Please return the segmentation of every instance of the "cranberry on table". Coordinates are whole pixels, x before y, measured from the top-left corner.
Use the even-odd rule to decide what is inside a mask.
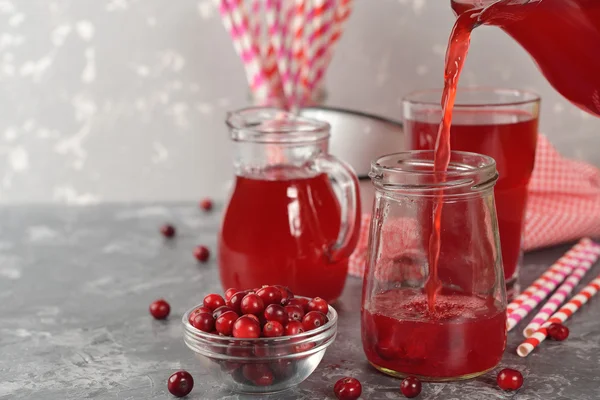
[[[260,328],[260,324],[248,316],[244,315],[236,320],[233,325],[232,333],[235,338],[256,338],[260,337],[261,330]]]
[[[280,304],[282,297],[281,291],[277,287],[271,286],[265,286],[257,291],[256,294],[262,299],[265,306],[272,304]]]
[[[215,321],[211,313],[199,313],[190,318],[190,324],[195,328],[200,330],[204,332],[211,333],[214,329],[215,325]]]
[[[305,331],[313,330],[327,323],[327,317],[323,313],[316,311],[310,311],[303,317],[302,322],[303,327]]]
[[[512,369],[507,368],[500,371],[497,376],[497,383],[500,388],[506,391],[510,391],[517,390],[522,386],[523,382],[523,376],[519,371]]]
[[[284,332],[284,328],[282,324],[276,321],[267,321],[263,328],[263,336],[266,337],[278,337],[282,336]]]
[[[303,316],[304,318],[305,313],[302,307],[297,305],[286,305],[284,308],[288,316],[288,320],[291,321],[302,321]]]
[[[169,377],[168,382],[168,389],[171,394],[177,397],[185,397],[192,391],[194,384],[193,377],[186,371],[182,370],[176,372]]]
[[[290,321],[285,327],[285,336],[292,336],[301,333],[302,333],[306,330],[304,330],[302,322],[298,321]]]
[[[355,400],[359,398],[362,392],[362,385],[357,379],[349,377],[345,377],[337,381],[334,386],[334,393],[337,399],[342,400]]]
[[[195,258],[200,262],[205,262],[209,259],[210,253],[207,247],[201,245],[197,246],[196,246],[193,253]]]
[[[236,288],[230,288],[225,291],[225,299],[227,303],[235,293],[240,292],[240,290]]]
[[[214,294],[209,294],[203,298],[203,306],[213,311],[222,306],[225,305],[225,301],[220,295],[216,294],[212,293]]]
[[[558,341],[562,341],[568,338],[569,334],[569,330],[565,325],[558,323],[553,323],[547,328],[548,336],[552,339]]]
[[[278,321],[281,325],[285,326],[288,321],[288,315],[284,307],[278,304],[271,304],[266,307],[264,314],[264,318],[268,321]]]
[[[170,312],[170,306],[164,299],[160,299],[155,301],[150,305],[149,310],[151,314],[154,318],[158,320],[162,320],[167,318]]]
[[[307,306],[307,310],[310,311],[318,311],[326,315],[327,315],[328,311],[328,303],[323,299],[319,297],[314,298],[308,302]]]
[[[218,333],[225,336],[231,336],[233,331],[233,326],[235,322],[238,318],[238,314],[232,311],[226,311],[217,318],[215,324],[215,328]]]
[[[205,198],[201,200],[199,204],[200,208],[205,211],[210,211],[213,207],[213,203],[211,199],[209,198]]]
[[[175,236],[176,232],[176,230],[174,226],[169,224],[164,224],[160,229],[161,234],[165,237],[167,238],[171,238]]]
[[[264,310],[264,305],[263,301],[257,294],[253,293],[249,293],[242,299],[240,308],[242,314],[252,314],[257,315],[261,314]]]
[[[407,376],[401,383],[400,388],[403,395],[408,398],[414,398],[420,394],[422,388],[421,381],[417,378],[413,376]]]

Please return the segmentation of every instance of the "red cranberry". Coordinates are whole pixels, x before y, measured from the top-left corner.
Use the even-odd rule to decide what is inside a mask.
[[[301,322],[297,321],[290,321],[285,327],[285,336],[293,336],[297,334],[302,333],[305,331]]]
[[[294,294],[293,293],[288,287],[280,285],[272,285],[277,288],[278,288],[281,294],[281,305],[286,305],[288,300],[294,298]]]
[[[517,390],[522,386],[523,382],[523,376],[519,371],[507,368],[500,371],[497,376],[497,383],[500,388],[506,391],[510,391]]]
[[[255,315],[253,314],[246,314],[246,316],[254,320],[257,324],[262,325],[262,323],[260,319]]]
[[[252,293],[245,295],[241,302],[241,310],[242,314],[252,314],[257,315],[261,314],[264,310],[264,304],[261,298],[257,294]]]
[[[171,238],[175,236],[176,232],[176,231],[175,227],[169,224],[164,224],[160,229],[161,234],[165,237],[167,238]]]
[[[290,360],[283,359],[279,359],[270,363],[270,367],[276,377],[281,380],[289,378],[294,372],[294,363]]]
[[[400,388],[403,395],[408,398],[413,398],[419,395],[421,391],[422,387],[421,383],[419,379],[413,376],[407,376],[401,383]]]
[[[246,295],[250,293],[250,291],[240,291],[236,293],[227,301],[227,305],[235,311],[236,313],[241,314],[241,302]]]
[[[205,198],[201,200],[199,204],[200,208],[205,211],[210,211],[213,207],[213,203],[211,199],[209,198]]]
[[[233,326],[235,322],[238,318],[238,316],[235,312],[231,311],[226,311],[217,318],[215,324],[216,331],[220,334],[226,336],[232,336]]]
[[[552,323],[547,329],[548,337],[549,335],[551,339],[558,341],[562,341],[568,338],[569,334],[569,329],[565,326],[563,324],[557,323]]]
[[[345,377],[337,381],[334,386],[334,392],[337,399],[342,400],[355,400],[359,398],[362,392],[362,386],[360,382],[355,378]]]
[[[328,314],[328,303],[323,299],[319,297],[314,298],[308,302],[307,307],[308,311],[318,311],[326,315]]]
[[[237,357],[248,358],[253,356],[252,350],[246,345],[235,342],[227,346],[226,353],[229,356],[233,357]]]
[[[203,313],[208,313],[212,314],[212,311],[206,307],[202,306],[195,309],[191,312],[188,320],[190,323],[191,324],[193,318],[196,314]]]
[[[301,306],[305,313],[308,312],[307,308],[309,300],[305,298],[301,298],[295,297],[293,298],[288,300],[287,304],[285,305],[296,305]]]
[[[233,325],[232,333],[235,338],[256,338],[260,337],[260,326],[258,323],[248,316],[242,316],[235,321]]]
[[[194,384],[193,377],[186,371],[182,370],[176,372],[169,377],[168,382],[168,389],[171,394],[177,397],[185,397],[192,391]]]
[[[264,318],[268,321],[278,321],[281,325],[285,326],[288,321],[288,315],[284,307],[278,304],[271,304],[266,307],[264,314]]]
[[[242,373],[245,378],[250,381],[254,384],[258,386],[268,386],[272,384],[274,379],[273,373],[270,369],[267,364],[246,364],[242,366]]]
[[[230,302],[229,301],[234,294],[240,291],[239,289],[235,288],[230,288],[225,291],[225,298],[226,302]]]
[[[282,298],[281,291],[277,287],[271,286],[265,286],[257,291],[256,294],[262,299],[265,306],[272,304],[280,304]]]
[[[164,299],[160,299],[155,301],[150,305],[149,310],[151,314],[154,318],[158,320],[162,320],[167,318],[170,312],[170,306]]]
[[[284,307],[284,308],[288,316],[288,320],[291,321],[302,321],[303,318],[305,314],[303,308],[297,305],[288,305]]]
[[[302,324],[305,331],[309,331],[310,330],[315,329],[327,323],[327,317],[323,313],[316,311],[310,311],[303,317]]]
[[[215,319],[215,320],[217,319],[223,314],[228,311],[233,311],[231,308],[225,305],[219,307],[213,311],[213,316]]]
[[[210,253],[207,247],[203,246],[199,245],[201,246],[196,246],[193,253],[195,258],[200,262],[204,263],[205,262],[209,259]]]
[[[202,331],[210,333],[214,330],[215,325],[215,321],[211,313],[198,313],[191,317],[190,323],[193,327]]]
[[[225,305],[225,301],[220,295],[216,294],[210,294],[206,296],[205,296],[203,300],[203,306],[213,311],[222,306]]]
[[[264,325],[263,330],[263,336],[266,337],[278,337],[282,336],[284,332],[284,328],[282,324],[276,321],[269,321]]]

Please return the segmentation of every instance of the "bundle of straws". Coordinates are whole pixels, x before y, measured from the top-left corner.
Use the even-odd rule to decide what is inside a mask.
[[[578,293],[566,302],[567,298],[590,270],[600,255],[600,245],[585,237],[580,241],[551,266],[535,281],[509,304],[507,308],[508,318],[508,331],[512,329],[549,296],[548,300],[525,328],[522,334],[527,338],[517,349],[517,354],[522,357],[526,357],[548,337],[548,327],[554,323],[563,323],[589,300],[600,291],[600,275],[594,279]]]
[[[220,0],[220,12],[223,22],[233,41],[234,46],[244,65],[249,86],[254,99],[262,105],[275,105],[291,110],[295,110],[310,103],[322,87],[323,78],[332,57],[334,47],[339,40],[352,9],[352,0]]]

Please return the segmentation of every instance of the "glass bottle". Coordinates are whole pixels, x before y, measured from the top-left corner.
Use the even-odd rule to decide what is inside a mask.
[[[496,366],[501,359],[506,343],[506,296],[493,189],[498,176],[494,159],[474,153],[453,152],[448,172],[433,174],[433,151],[412,151],[382,157],[372,163],[371,177],[376,190],[370,232],[369,252],[363,286],[361,313],[362,344],[369,362],[380,371],[395,376],[413,375],[425,380],[439,381],[465,379],[479,375]],[[433,209],[442,205],[441,246],[436,277],[429,261],[429,241],[433,227]],[[433,290],[426,283],[430,278],[439,283]]]

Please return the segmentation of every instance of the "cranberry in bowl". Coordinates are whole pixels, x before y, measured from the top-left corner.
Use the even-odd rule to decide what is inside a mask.
[[[313,320],[307,321],[310,330],[304,329],[301,321],[290,321],[285,326],[279,322],[256,318],[251,315],[242,315],[233,323],[227,321],[229,315],[224,314],[219,326],[222,331],[229,332],[229,326],[222,329],[221,325],[231,324],[231,336],[220,335],[215,328],[211,333],[194,327],[190,320],[199,309],[203,317],[208,317],[202,308],[204,304],[199,304],[186,312],[182,318],[184,342],[215,380],[224,384],[228,389],[243,393],[271,393],[283,391],[299,384],[311,375],[320,363],[327,348],[334,342],[337,332],[337,312],[329,305],[323,324],[316,327]],[[198,316],[194,322],[200,329],[204,326],[195,322],[203,320]],[[262,332],[257,338],[256,328]],[[279,336],[268,337],[275,334]]]

